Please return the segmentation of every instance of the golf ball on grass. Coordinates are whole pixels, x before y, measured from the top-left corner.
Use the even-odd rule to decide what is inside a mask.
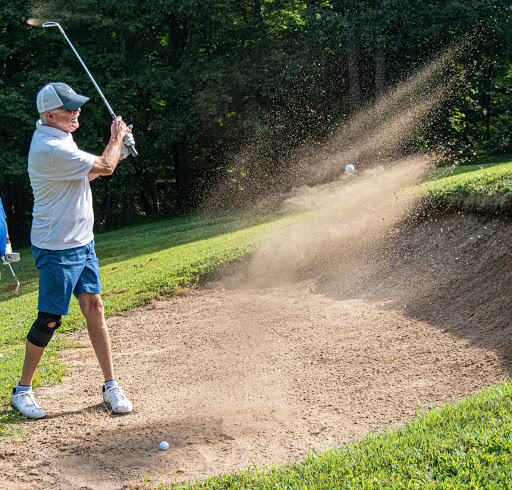
[[[166,451],[167,449],[168,451],[169,446],[168,442],[164,441],[163,440],[160,444],[160,450]]]
[[[353,173],[355,169],[354,165],[350,164],[348,164],[347,166],[346,164],[345,171],[347,173]]]

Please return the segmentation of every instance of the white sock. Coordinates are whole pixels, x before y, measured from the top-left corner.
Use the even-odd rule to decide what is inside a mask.
[[[109,381],[108,381],[104,384],[103,391],[105,391],[114,386],[117,386],[117,382],[115,380],[111,380]]]
[[[19,382],[16,387],[14,389],[14,394],[26,393],[32,391],[32,386],[21,386],[20,387]]]

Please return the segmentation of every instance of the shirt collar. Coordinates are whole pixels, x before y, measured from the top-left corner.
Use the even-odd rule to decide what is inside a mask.
[[[46,134],[49,134],[56,137],[62,138],[66,138],[70,136],[71,136],[71,134],[50,126],[44,125],[43,125],[41,120],[39,119],[36,123],[36,130]]]

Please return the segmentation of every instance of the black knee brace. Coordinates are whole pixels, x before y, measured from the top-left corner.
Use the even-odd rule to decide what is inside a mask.
[[[32,326],[26,338],[33,344],[39,347],[46,347],[50,341],[55,331],[62,324],[61,315],[56,315],[48,313],[39,312],[36,320]],[[53,322],[57,323],[55,327],[49,327],[48,324]]]

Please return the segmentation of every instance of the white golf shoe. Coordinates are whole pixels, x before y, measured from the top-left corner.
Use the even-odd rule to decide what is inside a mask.
[[[32,391],[24,392],[20,392],[19,394],[15,394],[13,388],[13,392],[11,396],[11,406],[24,416],[30,418],[37,419],[45,417],[46,413],[44,409],[38,405],[35,399]]]
[[[123,390],[118,386],[112,386],[104,391],[103,392],[103,398],[105,403],[109,405],[113,413],[118,414],[126,414],[132,412],[133,408],[131,401],[127,398]]]

